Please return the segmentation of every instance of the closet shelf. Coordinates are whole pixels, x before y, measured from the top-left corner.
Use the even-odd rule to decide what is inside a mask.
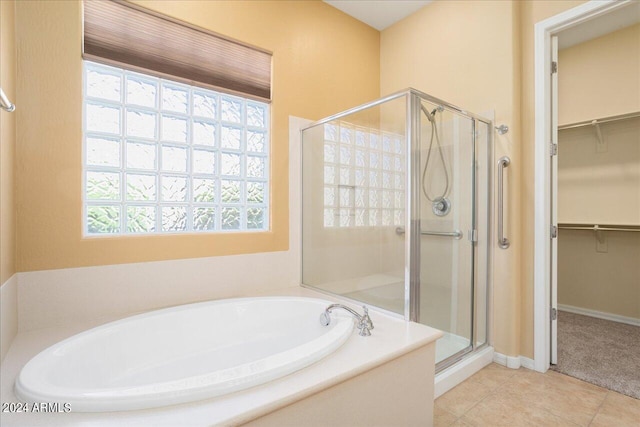
[[[605,231],[628,232],[640,232],[640,225],[600,224],[588,224],[566,223],[559,223],[558,226],[559,229],[577,230],[598,231]]]
[[[611,122],[630,119],[640,117],[640,111],[634,112],[613,116],[592,120],[574,123],[567,124],[558,126],[558,130],[563,130],[577,128],[581,127],[598,125]]]

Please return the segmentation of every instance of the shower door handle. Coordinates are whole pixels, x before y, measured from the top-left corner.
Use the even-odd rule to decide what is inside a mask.
[[[421,235],[452,237],[457,240],[461,239],[463,235],[462,231],[456,230],[451,232],[431,231],[421,230]],[[405,231],[404,227],[397,227],[394,232],[398,235],[404,235]]]
[[[498,244],[501,249],[507,249],[510,245],[509,240],[504,235],[504,169],[510,165],[510,157],[505,156],[500,158],[498,164],[498,226],[497,224],[498,232]]]

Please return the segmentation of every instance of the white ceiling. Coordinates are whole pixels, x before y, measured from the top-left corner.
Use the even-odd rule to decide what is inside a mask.
[[[322,0],[330,5],[359,20],[380,31],[381,31],[415,12],[433,0],[329,0]]]
[[[588,21],[582,24],[563,30],[559,35],[558,41],[559,49],[564,49],[577,44],[582,43],[640,22],[640,1],[632,1],[629,5],[616,10]]]
[[[435,0],[322,0],[326,3],[363,22],[380,31],[405,18]],[[562,31],[559,37],[559,48],[563,49],[587,41],[640,22],[640,1],[633,1],[627,6],[577,26]]]

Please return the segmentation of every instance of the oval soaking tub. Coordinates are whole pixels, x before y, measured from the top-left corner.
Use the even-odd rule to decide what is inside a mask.
[[[331,302],[319,299],[296,297],[264,297],[231,299],[192,304],[154,311],[99,326],[66,339],[41,352],[25,365],[16,380],[15,389],[17,397],[26,402],[51,402],[70,403],[72,411],[89,412],[132,410],[157,407],[211,398],[261,384],[288,374],[314,363],[337,349],[348,339],[353,328],[353,318],[339,313],[332,313],[333,322],[327,327],[320,325],[319,316]]]

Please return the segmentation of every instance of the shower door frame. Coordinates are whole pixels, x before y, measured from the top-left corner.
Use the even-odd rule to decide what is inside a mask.
[[[437,373],[455,364],[467,355],[490,345],[491,340],[490,325],[490,266],[491,259],[490,244],[492,233],[492,202],[491,191],[492,185],[493,121],[464,110],[454,105],[415,89],[410,88],[402,93],[407,93],[407,139],[409,143],[407,159],[407,200],[406,219],[407,229],[405,265],[405,319],[419,323],[420,315],[420,268],[421,236],[420,213],[420,174],[415,172],[421,169],[420,149],[421,145],[420,134],[420,108],[422,100],[441,106],[446,110],[467,118],[471,120],[472,136],[472,156],[474,164],[468,166],[473,168],[472,179],[472,227],[476,234],[478,229],[477,218],[477,170],[474,166],[478,160],[477,139],[477,123],[481,122],[487,125],[486,143],[487,155],[487,213],[486,272],[486,315],[485,321],[486,341],[479,346],[477,340],[478,322],[481,320],[476,318],[478,311],[478,295],[477,261],[478,241],[473,241],[471,259],[471,323],[470,345],[436,364]]]

